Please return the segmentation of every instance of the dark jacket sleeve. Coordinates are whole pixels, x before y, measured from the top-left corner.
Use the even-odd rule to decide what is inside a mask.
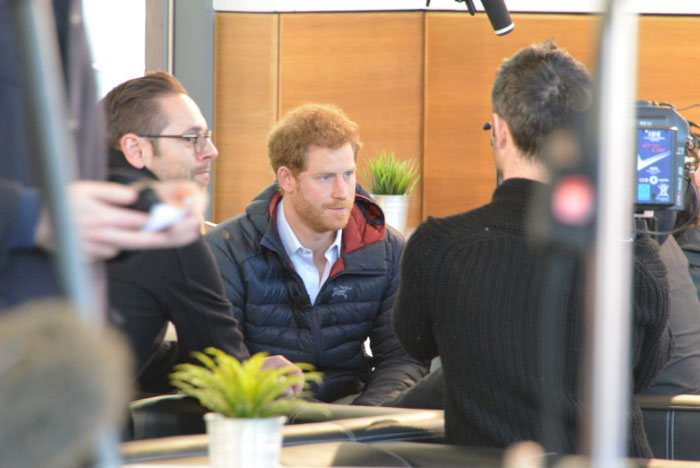
[[[218,266],[223,283],[225,294],[232,306],[233,314],[238,322],[239,328],[245,335],[245,317],[243,313],[243,308],[245,304],[246,292],[241,267],[232,252],[233,244],[228,241],[229,232],[221,225],[208,232],[205,239],[209,245],[215,261]]]
[[[413,357],[423,360],[430,360],[439,354],[437,346],[433,336],[433,326],[429,302],[426,297],[431,289],[431,279],[427,273],[428,269],[428,262],[435,259],[431,257],[431,248],[432,240],[426,224],[421,224],[413,234],[406,245],[401,264],[401,280],[396,303],[393,312],[393,322],[396,333],[403,346]]]
[[[35,248],[34,238],[36,228],[41,210],[41,201],[39,193],[36,189],[24,186],[17,182],[0,179],[0,216],[0,264],[4,254],[13,249]]]
[[[160,343],[167,321],[172,322],[176,331],[180,361],[191,361],[191,351],[201,351],[210,345],[240,359],[246,359],[249,355],[242,336],[225,295],[218,269],[206,242],[201,239],[184,248],[134,252],[109,262],[110,321],[125,333],[137,358],[140,372],[148,365]]]
[[[207,243],[201,239],[190,246],[174,250],[169,267],[178,273],[169,284],[163,294],[163,300],[168,306],[171,318],[176,330],[180,348],[189,355],[192,351],[201,350],[208,346],[216,347],[241,360],[247,359],[250,355],[244,343],[243,335],[233,314],[231,306],[225,295],[223,283],[216,263]]]
[[[57,291],[47,253],[35,247],[34,240],[35,231],[41,207],[41,202],[38,191],[15,181],[0,180],[0,309],[20,303],[30,299],[53,296]]]
[[[673,343],[670,329],[668,325],[669,319],[669,290],[666,269],[658,254],[658,247],[654,241],[647,236],[642,236],[635,242],[634,285],[634,313],[635,317],[632,338],[633,393],[637,393],[648,387],[658,373],[670,358],[673,350]]]
[[[380,312],[376,319],[370,332],[370,339],[374,368],[365,384],[363,392],[353,403],[360,405],[378,405],[411,386],[428,373],[428,363],[418,361],[409,356],[400,343],[394,331],[392,323],[392,313],[400,281],[400,263],[404,240],[402,235],[388,228],[386,233],[390,240],[387,244],[392,251],[390,257],[392,262],[388,286],[383,299]]]
[[[4,260],[15,243],[16,231],[20,222],[19,217],[21,212],[22,188],[20,184],[12,181],[0,180],[0,200],[3,200],[0,204],[0,268]]]

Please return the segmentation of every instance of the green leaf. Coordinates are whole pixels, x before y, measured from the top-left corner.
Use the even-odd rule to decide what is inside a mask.
[[[394,153],[383,150],[376,157],[369,160],[367,165],[367,169],[363,174],[363,178],[371,194],[382,195],[407,195],[411,193],[419,179],[417,164],[411,160],[398,161]]]
[[[308,390],[310,382],[321,382],[322,374],[314,371],[312,365],[305,363],[295,364],[304,372],[304,376],[294,373],[294,368],[290,367],[263,369],[266,353],[257,353],[242,363],[235,358],[218,349],[209,347],[202,352],[191,353],[202,364],[177,364],[170,376],[171,383],[184,394],[196,398],[205,408],[229,417],[241,417],[256,418],[273,416],[300,406],[309,405],[301,398],[311,394]],[[288,396],[292,388],[303,383],[305,391],[297,397]]]

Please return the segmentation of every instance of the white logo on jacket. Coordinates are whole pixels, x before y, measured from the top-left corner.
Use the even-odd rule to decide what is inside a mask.
[[[332,297],[341,296],[345,299],[349,298],[348,297],[348,293],[352,290],[350,286],[335,286],[333,290]]]

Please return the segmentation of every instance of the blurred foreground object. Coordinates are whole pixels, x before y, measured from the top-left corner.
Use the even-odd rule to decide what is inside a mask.
[[[0,427],[0,468],[36,467],[47,468],[74,468],[94,457],[97,439],[102,431],[116,424],[128,400],[130,379],[128,369],[129,359],[125,347],[116,335],[103,331],[89,330],[67,303],[59,301],[34,302],[0,314],[0,413],[2,417]]]

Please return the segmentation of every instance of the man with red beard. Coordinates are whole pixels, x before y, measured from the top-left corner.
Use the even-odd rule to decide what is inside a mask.
[[[263,351],[283,355],[291,361],[311,363],[324,374],[323,384],[314,389],[314,397],[325,402],[341,401],[365,405],[377,405],[413,384],[428,371],[426,365],[409,357],[398,342],[391,323],[391,313],[399,282],[399,266],[404,240],[400,233],[385,224],[383,213],[356,181],[355,162],[360,143],[356,124],[348,119],[340,109],[330,105],[306,104],[288,112],[271,131],[268,141],[269,158],[277,180],[253,199],[244,213],[220,224],[206,235],[219,266],[228,296],[250,353]],[[364,350],[363,343],[370,338],[371,357]]]

